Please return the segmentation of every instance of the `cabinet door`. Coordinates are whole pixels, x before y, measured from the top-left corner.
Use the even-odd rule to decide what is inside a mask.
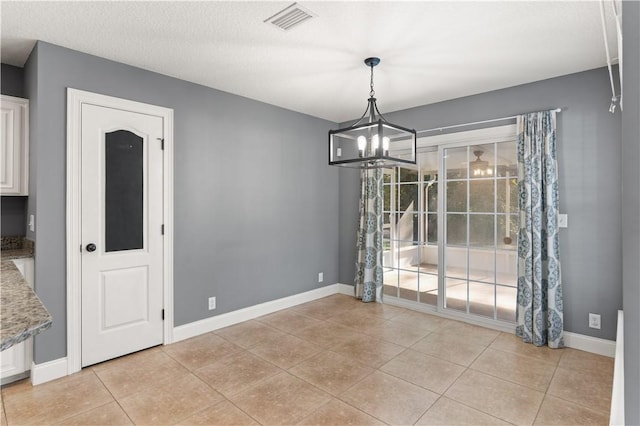
[[[10,383],[23,377],[25,372],[30,370],[32,359],[32,352],[33,338],[27,340],[1,352],[0,353],[0,377],[2,384]],[[34,266],[34,261],[29,257],[24,259],[15,259],[14,263],[25,279],[31,288],[33,288]],[[10,378],[6,380],[3,379]]]
[[[28,195],[28,116],[29,112],[28,105],[28,100],[19,98],[2,95],[0,99],[1,110],[0,119],[0,194],[5,195]]]

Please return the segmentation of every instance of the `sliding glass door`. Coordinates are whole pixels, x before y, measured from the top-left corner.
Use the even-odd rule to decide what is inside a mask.
[[[417,166],[385,171],[384,190],[384,294],[406,301],[429,305],[435,308],[500,321],[515,321],[517,269],[516,247],[517,239],[517,183],[515,129],[506,126],[497,131],[485,130],[420,140]]]

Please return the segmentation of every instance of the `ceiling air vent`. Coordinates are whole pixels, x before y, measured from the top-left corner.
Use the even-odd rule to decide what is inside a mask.
[[[283,30],[287,31],[307,20],[316,16],[296,3],[293,4],[268,18],[263,22],[270,23]]]

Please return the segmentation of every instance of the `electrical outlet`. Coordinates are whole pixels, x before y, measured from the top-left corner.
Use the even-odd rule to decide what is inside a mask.
[[[318,273],[318,281],[319,283],[323,282],[323,272],[319,272],[321,273]]]
[[[208,302],[208,309],[211,310],[215,310],[216,308],[216,297],[209,297]]]
[[[601,315],[599,314],[589,313],[589,326],[590,328],[599,329],[601,328]]]
[[[558,214],[558,227],[561,228],[567,228],[568,226],[568,214]]]

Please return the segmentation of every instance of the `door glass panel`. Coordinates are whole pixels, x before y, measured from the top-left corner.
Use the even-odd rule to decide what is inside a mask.
[[[446,179],[466,179],[467,175],[468,157],[468,147],[462,147],[460,148],[449,148],[444,150],[446,174]]]
[[[517,146],[515,141],[510,141],[497,144],[496,169],[497,176],[502,177],[517,177]]]
[[[144,213],[143,138],[129,131],[119,130],[105,134],[105,251],[110,252],[143,248],[144,226]]]
[[[495,289],[495,285],[490,285],[477,282],[469,281],[469,312],[478,315],[490,318],[494,318]]]
[[[494,319],[513,321],[516,303],[513,289],[517,280],[516,245],[518,203],[515,149],[515,141],[468,146],[469,154],[467,178],[452,172],[453,166],[448,166],[444,183],[446,190],[445,206],[446,220],[444,262],[446,307],[459,310],[466,308],[468,313]],[[446,162],[452,157],[449,149],[443,149]]]
[[[497,240],[496,244],[498,248],[511,250],[515,250],[517,246],[518,218],[518,216],[514,214],[508,215],[497,215]]]
[[[494,226],[494,220],[495,216],[490,214],[476,214],[474,215],[469,215],[469,245],[473,247],[479,247],[494,248],[494,235],[495,231]]]
[[[394,297],[398,297],[398,269],[386,268],[385,266],[383,277],[383,293]]]
[[[507,321],[515,322],[516,319],[515,312],[513,305],[517,297],[517,288],[509,286],[496,286],[496,291],[497,319]]]
[[[469,211],[474,212],[494,212],[494,205],[495,201],[494,190],[494,179],[489,180],[483,179],[485,180],[478,180],[470,181],[469,186]]]
[[[469,176],[471,179],[482,178],[491,178],[495,176],[495,163],[494,144],[487,144],[483,145],[470,146]]]
[[[467,296],[467,279],[460,279],[445,277],[446,293],[446,308],[466,312]]]
[[[446,219],[447,217],[446,231],[447,229],[447,243],[451,245],[467,245],[467,224],[466,222],[467,218],[467,214],[447,214]]]
[[[446,200],[446,208],[447,212],[467,212],[467,185],[466,181],[454,181],[452,182],[447,182],[446,189],[447,187]]]
[[[471,280],[494,283],[495,277],[494,267],[495,263],[495,250],[478,249],[468,250],[469,262],[469,279]]]

